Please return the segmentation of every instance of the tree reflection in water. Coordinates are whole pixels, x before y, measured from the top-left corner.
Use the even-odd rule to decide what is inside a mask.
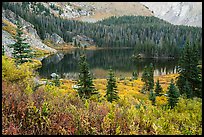
[[[95,78],[106,78],[108,74],[108,70],[110,67],[114,70],[117,77],[122,76],[126,77],[127,76],[131,76],[133,71],[137,70],[138,73],[139,71],[139,75],[141,75],[143,68],[153,62],[154,70],[155,68],[154,75],[163,75],[172,73],[176,73],[176,67],[178,63],[178,59],[172,60],[174,59],[144,59],[132,60],[131,57],[133,53],[133,49],[105,49],[101,50],[86,50],[85,53],[86,54],[90,69],[92,72]],[[43,59],[42,62],[42,66],[38,71],[41,77],[48,78],[49,78],[50,74],[54,72],[60,75],[60,77],[70,79],[77,79],[78,75],[78,62],[80,54],[84,51],[78,49],[76,50],[71,51],[64,53],[59,53],[48,57]]]

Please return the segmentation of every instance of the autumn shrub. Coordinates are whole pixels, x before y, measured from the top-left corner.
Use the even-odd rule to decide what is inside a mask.
[[[13,82],[18,84],[25,92],[30,93],[32,92],[33,85],[33,76],[35,75],[33,71],[33,68],[29,66],[29,63],[23,63],[22,65],[16,66],[14,60],[14,59],[6,57],[7,56],[2,56],[2,79],[9,82]]]
[[[162,106],[163,104],[163,106],[167,104],[168,102],[167,97],[165,96],[156,96],[156,105],[158,105]]]
[[[148,98],[148,94],[142,94],[137,91],[125,94],[121,94],[118,101],[109,102],[102,96],[93,96],[90,98],[82,101],[75,90],[73,90],[67,83],[58,87],[53,84],[49,84],[49,79],[46,85],[41,86],[34,91],[30,88],[30,94],[27,94],[24,87],[31,85],[32,82],[28,81],[28,83],[22,83],[33,77],[33,68],[30,68],[28,65],[16,67],[12,59],[10,59],[3,57],[2,64],[2,79],[3,77],[2,86],[2,133],[8,135],[18,134],[33,135],[111,135],[172,135],[176,134],[189,135],[202,135],[202,99],[197,98],[189,99],[183,98],[183,96],[179,97],[178,104],[172,109],[166,108],[167,101],[167,97],[161,96],[156,97],[156,104],[154,107]],[[65,88],[64,86],[69,86],[69,88]],[[70,82],[69,84],[74,84]]]
[[[48,127],[49,125],[49,117],[48,119],[49,108],[48,104],[45,102],[38,106],[35,105],[36,100],[29,93],[29,95],[24,92],[19,86],[19,85],[4,81],[2,83],[3,90],[2,91],[2,117],[3,121],[2,125],[3,129],[3,134],[47,134],[49,129]]]
[[[5,134],[9,134],[11,135],[20,133],[20,125],[21,119],[25,117],[25,112],[27,105],[27,97],[24,92],[21,92],[21,90],[17,84],[12,84],[3,80],[2,83],[2,133]]]

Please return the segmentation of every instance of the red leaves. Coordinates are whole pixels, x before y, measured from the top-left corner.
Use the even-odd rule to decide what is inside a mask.
[[[3,134],[16,135],[18,134],[18,130],[16,126],[15,127],[14,123],[10,122],[9,125],[8,129],[3,129]]]
[[[70,127],[67,129],[67,133],[70,135],[74,135],[75,129],[74,127]]]
[[[12,104],[12,109],[14,112],[14,102],[12,102],[11,106]]]

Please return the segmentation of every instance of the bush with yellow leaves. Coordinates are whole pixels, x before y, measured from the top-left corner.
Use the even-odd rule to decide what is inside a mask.
[[[22,65],[16,66],[15,63],[14,59],[6,57],[7,56],[2,56],[2,80],[4,80],[10,82],[18,83],[19,86],[27,92],[32,92],[33,80],[34,75],[35,75],[29,63],[23,63]]]
[[[156,96],[156,105],[161,105],[159,106],[166,105],[168,102],[167,97],[165,96]]]

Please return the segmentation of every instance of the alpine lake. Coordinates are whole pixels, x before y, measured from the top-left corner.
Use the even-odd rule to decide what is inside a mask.
[[[154,76],[164,75],[169,74],[177,73],[178,59],[159,58],[155,59],[146,58],[144,59],[133,59],[131,58],[135,50],[131,49],[106,49],[90,50],[72,49],[74,50],[64,51],[59,51],[55,54],[47,57],[41,60],[42,64],[42,67],[38,69],[38,72],[41,78],[50,78],[51,73],[56,73],[61,77],[59,78],[67,79],[71,79],[76,80],[78,77],[79,72],[79,68],[78,61],[79,63],[80,54],[84,52],[86,56],[90,71],[91,71],[93,78],[104,79],[102,78],[107,78],[110,67],[115,72],[115,76],[119,78],[132,77],[132,72],[136,70],[140,77],[141,76],[144,68],[145,66],[149,66],[151,62],[152,63],[154,68]]]

